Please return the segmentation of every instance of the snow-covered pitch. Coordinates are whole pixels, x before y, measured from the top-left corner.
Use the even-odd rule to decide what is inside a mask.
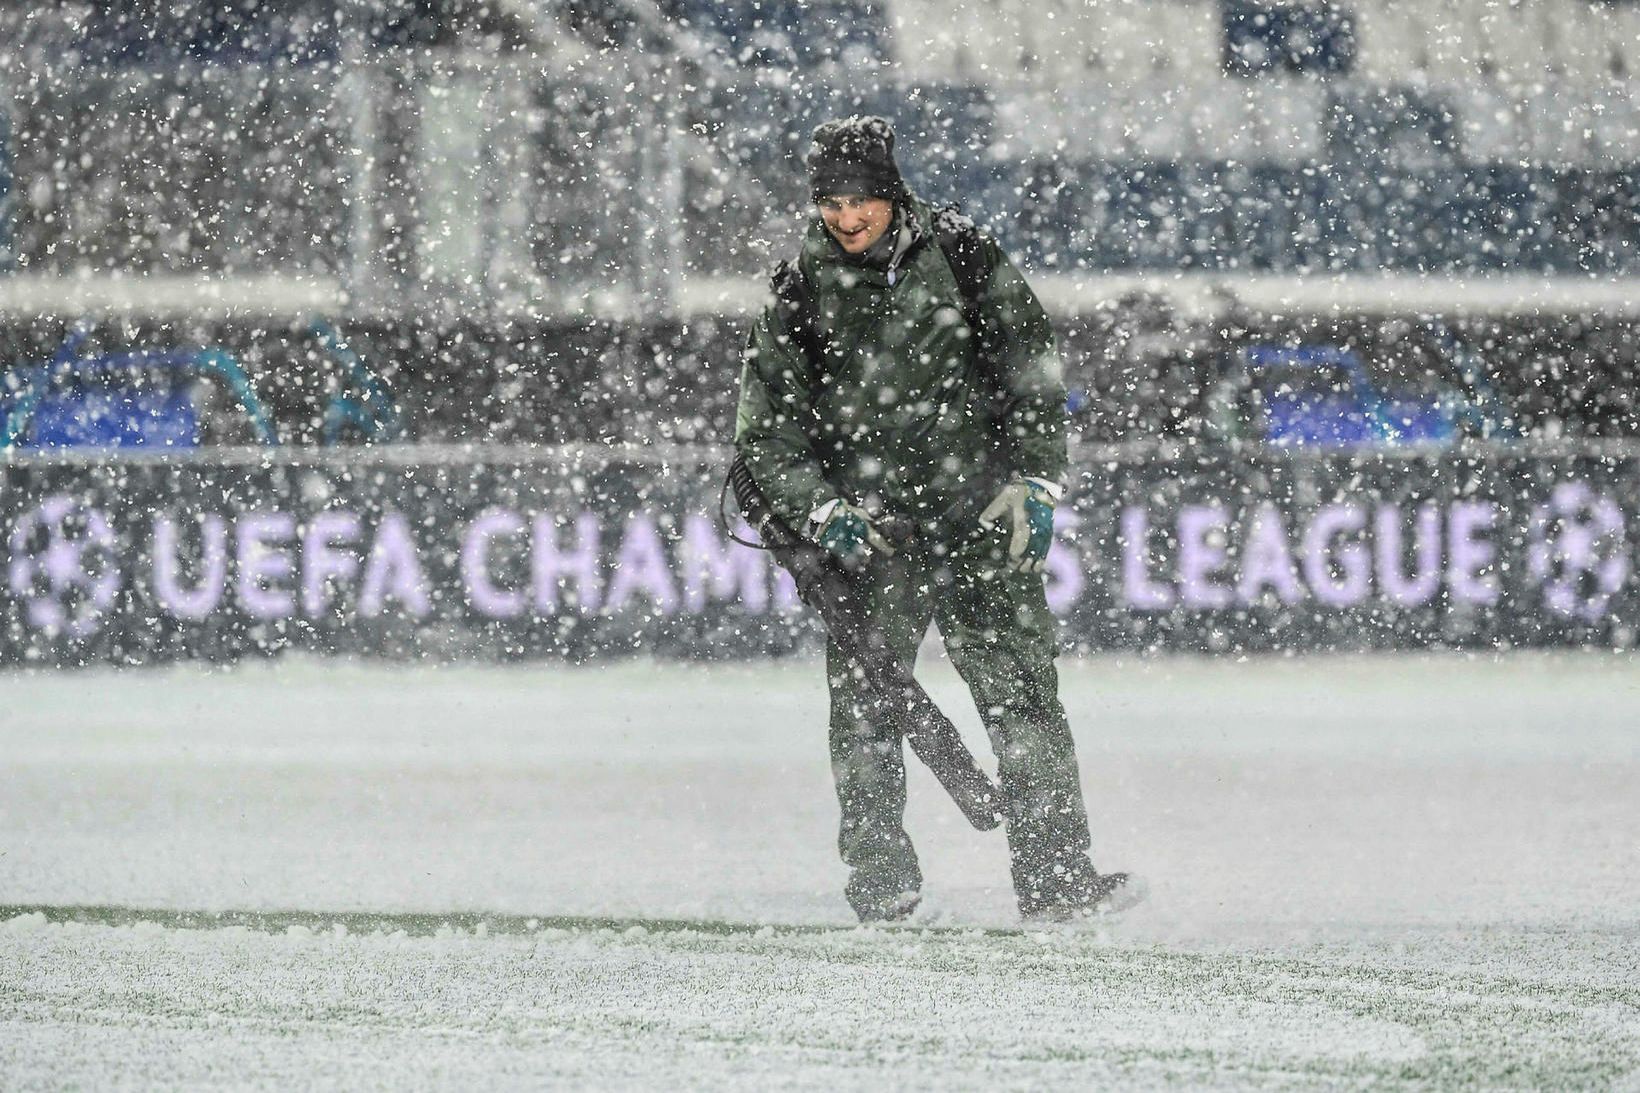
[[[1100,868],[1135,868],[1150,878],[1151,901],[1116,923],[1025,933],[1012,920],[1002,836],[972,832],[926,772],[912,768],[910,824],[927,872],[927,918],[913,928],[853,929],[840,894],[820,669],[815,663],[411,668],[291,660],[233,668],[5,675],[0,692],[0,1088],[241,1087],[921,1088],[1419,1086],[1640,1088],[1640,664],[1631,655],[1517,655],[1062,661],[1063,690],[1076,728]],[[930,656],[920,672],[983,754],[976,718],[948,665]]]

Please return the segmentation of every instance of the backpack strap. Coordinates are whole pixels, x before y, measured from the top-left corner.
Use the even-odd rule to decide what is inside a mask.
[[[957,203],[949,203],[934,209],[933,223],[936,239],[941,251],[954,275],[962,302],[964,317],[971,332],[977,337],[982,329],[980,305],[991,271],[982,234],[974,220],[962,212]]]
[[[798,262],[782,260],[775,267],[771,280],[771,286],[779,318],[785,331],[818,375],[823,365],[825,348],[824,339],[819,328],[816,294],[813,286]]]

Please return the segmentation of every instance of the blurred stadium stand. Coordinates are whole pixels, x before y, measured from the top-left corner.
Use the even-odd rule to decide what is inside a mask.
[[[17,354],[38,338],[24,325],[86,313],[150,324],[216,323],[212,338],[278,358],[279,324],[319,310],[342,318],[398,366],[406,404],[430,408],[413,430],[430,439],[595,439],[609,426],[580,396],[514,421],[484,400],[528,400],[623,376],[660,403],[683,372],[729,387],[738,316],[761,298],[761,273],[790,247],[806,212],[801,160],[811,126],[829,115],[875,111],[895,121],[904,170],[923,194],[961,199],[1029,266],[1094,390],[1159,404],[1132,412],[1097,405],[1085,425],[1099,438],[1189,429],[1166,414],[1200,399],[1201,345],[1139,376],[1123,309],[1157,294],[1193,322],[1347,342],[1375,363],[1399,358],[1375,332],[1427,312],[1470,322],[1533,427],[1601,435],[1639,434],[1632,405],[1606,390],[1633,382],[1640,275],[1640,3],[1626,0],[963,0],[390,0],[231,1],[67,0],[0,11],[0,317]],[[1574,376],[1588,397],[1558,415],[1530,409],[1543,376]],[[719,435],[720,407],[655,423],[653,434]],[[476,402],[416,400],[416,384],[487,392]]]
[[[102,0],[73,20],[13,15],[10,155],[20,197],[8,217],[17,266],[39,274],[88,270],[294,272],[367,280],[396,272],[378,249],[404,248],[400,279],[467,284],[473,276],[564,283],[587,256],[599,268],[643,236],[684,276],[749,276],[768,263],[749,237],[780,231],[802,200],[800,157],[811,125],[832,113],[881,112],[897,123],[907,172],[925,192],[956,197],[1047,270],[1640,273],[1640,5],[1583,0],[1269,3],[1264,0],[977,0],[952,7],[916,0],[602,0],[601,4],[289,4],[159,5],[148,0]],[[373,239],[375,220],[412,220],[410,239]],[[545,283],[498,296],[554,294]],[[360,155],[381,173],[361,181]]]
[[[873,58],[892,55],[889,27],[882,0],[659,0],[657,7],[676,26],[695,30],[735,64],[750,67],[800,68],[832,62],[867,63]]]

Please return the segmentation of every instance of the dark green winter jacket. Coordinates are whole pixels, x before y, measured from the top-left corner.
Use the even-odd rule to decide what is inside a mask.
[[[1064,373],[1048,318],[1024,278],[987,235],[983,242],[989,274],[978,302],[982,329],[970,337],[957,280],[935,238],[933,217],[949,215],[912,196],[901,204],[913,241],[886,272],[850,259],[815,217],[798,260],[815,293],[818,323],[827,347],[820,375],[785,329],[780,310],[771,299],[752,331],[746,348],[734,443],[779,517],[800,530],[813,510],[835,496],[926,521],[1012,471],[1061,481],[1067,465]]]

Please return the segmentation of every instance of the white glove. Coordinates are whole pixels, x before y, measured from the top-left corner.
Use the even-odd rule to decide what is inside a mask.
[[[865,509],[841,499],[832,499],[816,509],[810,516],[811,537],[820,545],[832,552],[846,568],[853,569],[862,565],[874,551],[886,556],[894,556],[895,548],[876,528]]]
[[[1029,573],[1040,573],[1045,569],[1046,559],[1053,540],[1053,514],[1057,499],[1057,487],[1043,479],[1019,476],[1005,485],[978,518],[980,525],[988,531],[994,527],[999,517],[1007,516],[1010,528],[1008,552],[1008,565],[1011,570]]]

